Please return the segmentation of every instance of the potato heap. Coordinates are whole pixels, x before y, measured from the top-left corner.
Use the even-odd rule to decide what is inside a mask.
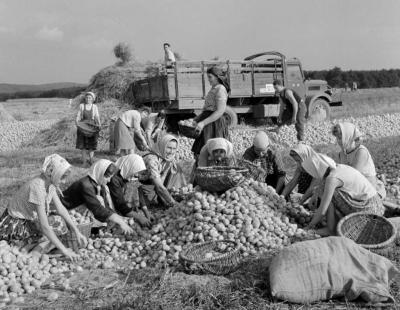
[[[4,122],[0,122],[0,151],[13,150],[18,149],[21,145],[30,141],[34,139],[36,135],[40,133],[42,130],[51,128],[56,122],[56,120],[43,120],[39,121],[24,121]]]
[[[302,227],[306,227],[311,221],[313,216],[313,212],[304,208],[301,204],[293,203],[286,209],[286,213],[289,218],[291,223],[295,223],[299,226]]]
[[[356,125],[364,135],[366,139],[392,136],[396,136],[400,135],[400,113],[393,113],[395,114],[375,115],[365,117],[344,119],[315,123],[307,123],[306,127],[305,142],[310,145],[332,144],[336,143],[335,139],[331,133],[332,126],[340,122],[350,122]],[[231,130],[231,140],[234,146],[236,153],[240,155],[250,146],[251,146],[255,131],[259,129],[262,131],[263,127],[255,128],[239,128]],[[283,126],[278,134],[274,132],[270,132],[270,136],[277,148],[291,147],[297,144],[296,133],[294,126]],[[191,159],[193,156],[190,150],[194,140],[184,137],[180,137],[179,141],[181,146],[178,152],[181,159]]]
[[[225,239],[235,241],[238,247],[245,256],[267,250],[279,249],[286,245],[290,244],[292,236],[298,239],[307,239],[319,237],[301,229],[295,224],[290,222],[290,218],[284,214],[289,207],[283,197],[278,196],[273,188],[262,183],[247,179],[241,186],[229,190],[220,196],[203,191],[196,191],[189,200],[185,201],[170,209],[157,219],[157,224],[145,235],[139,233],[133,240],[128,237],[113,238],[109,235],[94,240],[88,250],[82,250],[86,255],[100,261],[107,254],[112,256],[116,259],[133,259],[132,268],[142,268],[146,266],[154,266],[174,265],[178,263],[179,255],[183,248],[191,244],[207,241]],[[134,223],[133,227],[137,227]]]
[[[31,293],[42,285],[51,275],[61,273],[70,270],[70,266],[66,263],[61,262],[54,259],[50,259],[48,255],[34,255],[23,253],[16,247],[11,246],[5,241],[0,241],[0,304],[16,300],[21,295],[25,293]]]
[[[187,119],[185,120],[178,121],[180,122],[178,123],[184,126],[193,127],[195,127],[195,123],[193,119]]]
[[[87,224],[93,221],[93,214],[88,212],[88,215],[84,215],[79,212],[75,211],[76,210],[72,210],[68,212],[70,213],[71,219],[77,224]]]
[[[190,185],[179,188],[172,187],[170,190],[171,195],[176,199],[182,200],[183,199],[194,192],[194,189],[192,184],[188,184]]]

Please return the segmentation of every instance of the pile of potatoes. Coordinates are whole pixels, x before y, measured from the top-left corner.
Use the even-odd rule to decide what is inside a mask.
[[[56,120],[42,120],[40,121],[24,121],[4,122],[0,122],[0,152],[5,151],[14,150],[20,148],[24,144],[34,140],[37,135],[43,130],[51,128],[56,122]]]
[[[204,191],[195,191],[188,200],[183,201],[176,206],[159,215],[157,219],[157,224],[150,230],[137,232],[134,237],[114,236],[106,234],[90,241],[87,249],[81,250],[82,255],[86,258],[94,259],[102,267],[109,256],[114,260],[131,260],[131,268],[137,269],[152,266],[160,267],[178,265],[180,251],[187,246],[200,242],[216,240],[233,240],[244,256],[253,255],[263,251],[279,249],[290,244],[292,238],[298,240],[310,239],[320,237],[310,232],[303,230],[286,215],[291,204],[286,202],[284,198],[276,194],[275,190],[264,183],[251,180],[247,180],[239,186],[227,191],[221,195],[214,194]],[[138,229],[134,221],[129,221],[133,228]]]

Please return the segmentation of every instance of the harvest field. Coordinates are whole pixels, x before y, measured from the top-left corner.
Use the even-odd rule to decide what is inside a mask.
[[[134,240],[125,239],[121,236],[118,240],[107,235],[91,241],[88,249],[81,252],[85,259],[79,267],[62,262],[40,261],[48,277],[36,273],[30,276],[34,277],[32,293],[24,295],[6,308],[47,309],[281,309],[359,309],[367,306],[363,304],[341,301],[304,305],[292,305],[272,300],[268,290],[268,265],[271,258],[281,246],[289,244],[293,237],[307,237],[300,223],[294,224],[295,218],[288,213],[287,206],[273,193],[259,184],[248,181],[238,191],[230,191],[222,198],[204,193],[195,195],[190,201],[171,210],[157,213],[159,224],[149,230],[137,230]],[[45,156],[57,152],[75,166],[69,182],[76,179],[88,170],[80,165],[80,154],[74,147],[74,119],[76,110],[68,105],[68,100],[45,100],[22,100],[5,102],[0,110],[0,213],[16,189],[37,173]],[[389,195],[394,202],[400,202],[400,88],[392,89],[366,90],[341,94],[345,106],[334,111],[333,118],[351,118],[366,135],[366,145],[373,155],[379,175],[385,175]],[[246,254],[244,263],[240,269],[227,277],[185,273],[177,259],[180,252],[186,245],[204,240],[223,238],[240,239],[240,249]],[[308,125],[306,140],[318,150],[333,156],[338,150],[330,133],[331,126],[336,120],[324,123]],[[119,109],[115,100],[98,105],[104,125],[100,143],[102,150],[95,156],[114,160],[115,156],[108,152],[108,118],[117,114]],[[289,172],[293,173],[296,164],[288,157],[288,148],[296,142],[294,128],[283,128],[280,136],[270,133],[276,147],[281,151]],[[255,127],[241,126],[231,132],[236,151],[240,155],[250,144]],[[231,226],[234,216],[224,211],[221,205],[223,200],[229,201],[243,218],[243,231]],[[190,146],[192,141],[186,138],[179,138],[182,144],[179,153],[188,173],[191,162]],[[398,307],[400,300],[398,288],[394,283],[390,289],[397,302],[389,307]],[[248,209],[254,215],[252,219],[240,208],[240,203],[248,204]],[[398,247],[388,256],[398,265]],[[274,222],[279,223],[271,233],[264,229]],[[1,121],[6,114],[11,115],[16,121]],[[308,214],[298,213],[305,219],[309,218]]]

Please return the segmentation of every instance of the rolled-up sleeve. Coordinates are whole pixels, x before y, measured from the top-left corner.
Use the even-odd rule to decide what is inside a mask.
[[[86,206],[93,214],[96,219],[101,222],[106,222],[109,217],[113,214],[113,211],[112,211],[101,205],[100,201],[97,199],[95,189],[91,184],[85,183],[84,183],[82,187],[82,194],[84,202]]]

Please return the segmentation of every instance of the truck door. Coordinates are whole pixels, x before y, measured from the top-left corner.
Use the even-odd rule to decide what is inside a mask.
[[[287,82],[286,87],[291,89],[295,91],[303,98],[305,98],[306,92],[305,86],[304,83],[304,78],[302,70],[300,64],[289,64],[291,63],[287,64],[286,72],[287,76]]]

